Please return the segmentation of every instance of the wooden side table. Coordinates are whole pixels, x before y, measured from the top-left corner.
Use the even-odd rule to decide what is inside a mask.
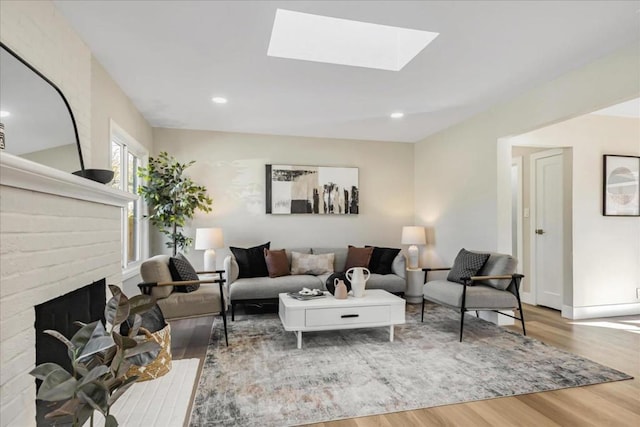
[[[411,269],[407,268],[406,271],[407,286],[405,294],[405,298],[407,303],[414,304],[422,304],[423,298],[424,272],[420,269]]]

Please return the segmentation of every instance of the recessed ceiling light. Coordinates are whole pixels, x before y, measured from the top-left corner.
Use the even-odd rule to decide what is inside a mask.
[[[395,112],[391,114],[390,117],[395,119],[400,118],[402,118],[404,115],[404,113],[400,112]]]
[[[292,59],[363,67],[386,70],[399,71],[439,35],[439,33],[382,25],[277,9],[268,51],[269,56]]]
[[[212,100],[214,103],[219,104],[225,104],[228,102],[226,98],[222,97],[213,97]]]
[[[0,111],[0,117],[2,118],[10,116],[10,112],[6,111]]]

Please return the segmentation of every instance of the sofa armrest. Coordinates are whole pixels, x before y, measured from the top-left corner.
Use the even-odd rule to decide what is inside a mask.
[[[225,257],[223,263],[224,269],[227,280],[229,286],[238,279],[239,273],[239,267],[235,258],[231,254]]]
[[[393,261],[392,264],[392,272],[400,277],[404,279],[406,279],[406,259],[405,255],[401,252],[400,252]]]

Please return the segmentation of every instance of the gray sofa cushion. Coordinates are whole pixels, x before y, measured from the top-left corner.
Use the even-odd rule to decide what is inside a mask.
[[[406,259],[404,254],[403,253],[399,253],[395,258],[392,264],[392,272],[403,279],[405,279],[406,271]]]
[[[512,293],[499,290],[489,286],[483,285],[467,286],[465,303],[465,307],[470,310],[477,309],[497,309],[518,308],[518,303],[516,298]],[[426,283],[423,287],[423,294],[425,299],[441,304],[456,307],[461,307],[462,301],[462,296],[464,285],[444,280],[434,280]]]
[[[383,289],[389,292],[395,293],[404,292],[406,287],[406,283],[404,279],[395,275],[389,275],[371,274],[369,279],[366,283],[366,289]]]
[[[517,259],[510,255],[491,253],[483,268],[478,272],[477,276],[502,275],[510,275],[516,272],[517,263],[518,263]],[[501,280],[491,279],[493,280],[478,281],[477,284],[482,284],[494,287],[495,289],[506,290],[512,280]]]
[[[294,292],[300,291],[304,287],[312,289],[316,288],[325,290],[324,281],[321,281],[320,276],[302,275],[293,275],[274,278],[265,277],[241,279],[231,284],[229,291],[231,300],[262,299],[270,299],[277,298],[279,293]]]
[[[345,248],[312,248],[312,253],[314,254],[335,253],[334,268],[334,272],[344,272],[348,253],[348,248],[344,247]]]

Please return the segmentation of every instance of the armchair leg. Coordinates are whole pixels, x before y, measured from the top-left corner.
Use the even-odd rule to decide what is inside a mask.
[[[227,312],[223,311],[222,315],[224,327],[225,339],[226,345],[228,348],[228,337],[227,324],[227,320],[226,313]]]
[[[421,322],[425,321],[424,320],[424,314],[425,304],[425,300],[423,297],[422,303]]]
[[[235,319],[235,303],[232,302],[231,305],[231,320],[234,321]]]
[[[460,332],[459,341],[462,342],[463,331],[464,323],[464,319],[465,311],[463,308],[461,311],[460,328]]]
[[[519,297],[518,299],[518,308],[520,316],[521,324],[522,322],[523,335],[526,336],[525,322],[524,318],[524,314],[522,309],[522,305]]]

